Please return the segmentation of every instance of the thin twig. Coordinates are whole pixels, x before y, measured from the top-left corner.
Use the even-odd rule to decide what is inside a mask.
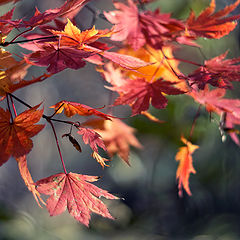
[[[187,63],[197,66],[201,67],[202,66],[204,65],[200,64],[199,64],[192,61],[179,58],[174,57],[172,58],[168,58],[168,60],[176,60]]]
[[[1,46],[5,47],[12,44],[23,43],[34,41],[43,40],[53,38],[58,38],[58,36],[49,36],[45,37],[41,37],[32,39],[28,39],[16,41],[12,42],[14,41],[0,43],[0,47]]]
[[[55,129],[53,124],[51,120],[52,119],[47,119],[47,120],[51,126],[53,131],[54,135],[58,150],[61,161],[64,171],[65,174],[68,174],[66,169],[64,161],[62,155],[61,150],[59,144],[59,143]]]
[[[81,124],[79,123],[76,124],[76,122],[61,120],[52,118],[52,116],[48,116],[43,114],[42,117],[43,118],[47,120],[50,119],[52,121],[63,123],[71,125],[76,127],[76,128]],[[32,108],[32,106],[22,100],[11,93],[8,93],[8,95],[15,99],[22,104],[29,108]]]

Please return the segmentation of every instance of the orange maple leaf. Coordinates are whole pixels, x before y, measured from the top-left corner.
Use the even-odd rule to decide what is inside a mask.
[[[25,60],[23,60],[19,62],[15,60],[12,56],[12,54],[0,48],[0,96],[4,96],[6,92],[11,92],[10,88],[15,84],[20,82],[24,76],[25,76],[30,65],[26,64]]]
[[[103,158],[103,157],[98,154],[98,153],[94,151],[92,154],[92,156],[95,160],[96,158],[96,160],[102,167],[102,168],[106,167],[104,166],[111,167],[105,163],[108,161],[112,161],[109,159]]]
[[[91,29],[87,30],[81,32],[76,26],[72,24],[72,23],[68,18],[68,21],[64,29],[64,31],[58,31],[52,30],[52,33],[61,37],[60,39],[60,43],[61,45],[70,46],[77,46],[79,50],[80,49],[84,49],[85,51],[89,50],[92,51],[92,48],[88,49],[88,46],[85,44],[89,44],[94,42],[98,39],[104,37],[109,37],[113,34],[112,30],[96,30],[94,25]]]
[[[123,70],[120,72],[125,79],[131,78],[132,79],[140,78],[144,78],[146,82],[154,82],[161,78],[168,81],[176,83],[177,88],[182,89],[180,90],[186,91],[187,87],[185,82],[177,77],[176,74],[180,72],[178,68],[179,62],[174,59],[173,50],[173,46],[163,46],[162,50],[158,50],[154,49],[148,45],[144,47],[137,50],[134,50],[129,47],[123,48],[119,50],[119,53],[124,54],[130,55],[150,64],[147,66],[143,66],[137,69],[137,71],[127,71]],[[114,69],[107,66],[105,71],[103,72],[105,77],[107,73],[109,77],[105,80],[111,83],[115,83],[114,79],[119,78],[119,74],[117,74],[117,69]],[[172,67],[176,73],[175,74],[171,69]]]
[[[45,203],[41,197],[39,192],[37,190],[28,168],[27,163],[26,155],[23,156],[18,158],[16,158],[16,160],[18,163],[18,167],[23,180],[24,180],[25,184],[27,187],[29,191],[31,191],[37,203],[40,207],[42,207],[40,203],[40,202],[45,205]]]
[[[114,118],[116,117],[106,114],[105,114],[99,111],[86,105],[74,102],[66,101],[63,100],[50,107],[50,108],[54,108],[56,112],[56,114],[60,114],[64,109],[64,113],[67,117],[71,117],[77,114],[81,116],[89,116],[94,115],[106,119],[111,120],[109,119]]]
[[[27,70],[30,66],[30,65],[26,63],[25,59],[20,61],[15,60],[12,56],[12,54],[0,48],[0,96],[5,96],[6,93],[11,93],[18,89],[19,89],[37,82],[40,82],[51,76],[50,74],[44,74],[38,77],[31,80],[23,80],[23,77],[27,74]]]
[[[194,173],[195,174],[196,172],[192,164],[192,154],[193,154],[195,150],[199,148],[199,146],[195,145],[194,145],[183,137],[181,137],[181,141],[187,146],[181,147],[180,147],[178,152],[175,157],[176,161],[178,161],[180,162],[176,173],[176,177],[178,180],[178,184],[179,196],[182,196],[182,186],[188,194],[189,195],[191,195],[191,192],[189,186],[189,179],[190,173]]]
[[[234,3],[215,13],[214,12],[216,7],[215,0],[211,0],[210,6],[203,10],[197,18],[192,10],[187,20],[186,25],[186,35],[188,36],[199,37],[214,38],[218,39],[228,34],[235,28],[237,24],[236,20],[240,18],[240,15],[225,17],[229,14],[240,4],[240,0],[238,0]]]
[[[134,135],[133,132],[134,134],[135,129],[129,126],[120,120],[118,119],[112,119],[112,121],[108,121],[100,119],[93,119],[93,120],[86,121],[84,125],[87,125],[93,127],[96,132],[100,134],[106,146],[108,154],[111,157],[116,154],[129,165],[130,165],[129,160],[129,156],[130,146],[133,146],[137,148],[142,148],[142,146]]]
[[[6,162],[9,158],[11,156],[18,158],[30,152],[33,146],[33,141],[29,138],[31,138],[37,134],[43,129],[45,125],[40,124],[36,124],[41,118],[44,110],[36,110],[40,106],[38,105],[34,107],[25,111],[20,114],[12,121],[11,117],[11,113],[7,109],[6,111],[0,107],[0,146],[1,144],[0,153],[0,165]]]
[[[47,201],[47,208],[51,216],[59,215],[67,209],[72,216],[78,221],[88,226],[91,212],[93,212],[107,218],[113,219],[104,203],[98,198],[103,197],[110,199],[118,199],[118,198],[104,190],[97,187],[89,182],[97,181],[100,177],[84,175],[69,172],[68,174],[62,173],[57,174],[40,180],[36,182],[36,187],[39,192],[50,196]]]

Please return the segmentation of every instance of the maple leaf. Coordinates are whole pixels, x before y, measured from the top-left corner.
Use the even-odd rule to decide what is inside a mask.
[[[178,152],[175,157],[176,161],[178,161],[180,162],[176,173],[176,177],[178,180],[178,184],[179,196],[182,196],[182,187],[184,188],[188,195],[191,195],[191,192],[189,186],[189,179],[190,173],[196,173],[195,169],[193,168],[192,161],[192,154],[193,154],[195,150],[199,148],[199,146],[195,145],[194,145],[183,137],[181,137],[181,141],[187,146],[181,147],[180,147]]]
[[[96,132],[100,134],[106,146],[107,151],[110,157],[112,157],[116,154],[124,161],[129,165],[130,165],[129,160],[129,156],[130,146],[133,146],[137,148],[142,148],[142,146],[134,135],[135,129],[129,126],[122,121],[118,119],[112,119],[112,121],[109,121],[101,119],[95,119],[91,120],[89,120],[83,124],[87,126],[93,127]]]
[[[108,62],[108,63],[103,66],[105,67],[99,68],[101,67],[97,68],[97,71],[101,73],[104,79],[113,86],[116,87],[122,86],[122,85],[126,84],[128,80],[124,75],[122,71],[123,70],[119,68],[115,68],[113,63],[112,62]],[[108,88],[108,86],[104,86],[107,88]]]
[[[104,37],[108,37],[112,35],[112,30],[107,30],[109,29],[103,30],[99,30],[95,29],[95,26],[92,27],[92,29],[86,30],[81,32],[68,18],[68,22],[65,26],[64,31],[52,31],[53,34],[56,35],[60,36],[60,44],[66,46],[78,46],[78,49],[83,49],[87,50],[87,48],[86,44],[89,44],[94,42],[98,39]]]
[[[132,0],[128,0],[128,5],[123,4],[118,2],[114,4],[115,8],[119,10],[116,11],[104,12],[105,17],[113,24],[115,25],[114,28],[116,32],[111,38],[112,40],[117,41],[121,41],[126,40],[129,45],[135,50],[136,50],[142,47],[147,43],[153,47],[153,48],[158,49],[163,46],[163,41],[168,40],[172,40],[173,36],[172,35],[184,30],[184,25],[181,21],[171,18],[169,14],[160,14],[159,9],[154,12],[148,11],[139,12],[136,5]]]
[[[204,89],[204,88],[206,84],[210,84],[213,86],[221,88],[232,88],[232,86],[231,82],[234,81],[240,81],[240,58],[226,59],[227,52],[204,62],[204,66],[197,69],[193,73],[188,76],[188,80],[190,80],[190,84],[192,85],[196,83],[199,89]]]
[[[176,40],[179,35],[184,29],[184,24],[182,21],[172,18],[170,13],[160,13],[160,12],[159,8],[153,12],[151,11],[145,11],[141,14],[140,15],[140,22],[142,30],[145,36],[146,42],[148,44],[155,49],[161,49],[168,41],[172,42],[172,41]]]
[[[146,41],[144,35],[141,30],[141,27],[139,23],[139,15],[137,6],[130,0],[128,0],[128,5],[122,4],[124,3],[116,2],[114,4],[115,8],[119,10],[115,11],[108,12],[104,12],[105,17],[113,24],[114,24],[115,33],[116,34],[112,35],[111,40],[118,41],[120,41],[127,40],[128,44],[130,44],[135,50],[141,47],[145,44]]]
[[[29,191],[31,191],[37,203],[40,207],[42,207],[40,203],[40,202],[45,205],[45,203],[41,197],[39,192],[37,190],[28,168],[27,163],[26,155],[24,155],[21,157],[16,158],[17,164],[18,162],[18,167],[21,175]]]
[[[102,63],[99,59],[95,57],[98,54],[108,59],[124,68],[129,69],[136,69],[143,66],[149,65],[150,64],[134,57],[129,56],[112,52],[105,51],[106,47],[105,44],[100,43],[95,40],[101,37],[105,37],[111,35],[111,31],[107,30],[97,30],[93,27],[92,29],[88,30],[82,32],[68,20],[68,22],[65,27],[63,31],[52,31],[55,35],[59,37],[58,42],[56,39],[52,39],[48,44],[45,43],[38,47],[41,49],[26,56],[30,64],[41,66],[50,66],[46,69],[51,73],[56,73],[61,71],[68,67],[74,69],[79,69],[85,65],[84,59],[91,62]]]
[[[83,175],[69,172],[68,174],[62,173],[57,174],[40,180],[36,182],[36,187],[39,192],[50,196],[47,200],[47,208],[51,216],[59,215],[67,209],[72,216],[78,221],[87,226],[89,225],[90,216],[91,212],[95,213],[107,218],[113,219],[104,203],[98,198],[103,197],[107,199],[119,199],[106,191],[99,188],[89,182],[97,181],[100,177]]]
[[[102,140],[100,135],[96,132],[88,128],[83,127],[79,127],[79,131],[77,133],[83,136],[82,137],[82,138],[85,144],[89,144],[93,151],[98,153],[98,146],[105,150],[106,150],[105,144],[104,144],[103,140]]]
[[[28,59],[28,63],[31,64],[39,66],[48,66],[47,71],[53,74],[54,74],[59,72],[67,68],[78,69],[84,67],[86,63],[83,60],[83,58],[88,57],[93,54],[91,52],[87,52],[85,51],[67,47],[61,47],[59,48],[51,44],[47,45],[41,46],[41,50],[39,51],[34,52],[26,56],[26,59]]]
[[[11,93],[18,89],[25,87],[34,83],[43,81],[49,77],[52,75],[50,75],[44,74],[38,77],[31,80],[26,80],[22,79],[27,73],[27,69],[31,66],[24,61],[26,60],[16,61],[9,52],[5,51],[2,49],[0,49],[0,96],[5,96],[6,93]]]
[[[240,15],[233,16],[229,17],[225,17],[229,14],[240,4],[240,0],[238,0],[234,3],[215,13],[214,12],[216,7],[215,0],[211,0],[210,6],[203,10],[197,18],[192,10],[186,22],[186,35],[195,37],[216,38],[218,39],[228,34],[235,28],[237,24],[236,20],[240,18]]]
[[[37,134],[43,129],[45,125],[40,124],[36,124],[41,118],[44,110],[36,110],[40,106],[38,105],[34,107],[25,111],[20,114],[11,122],[11,114],[8,109],[6,111],[2,108],[0,108],[0,146],[1,144],[0,153],[0,165],[6,162],[9,158],[11,156],[18,158],[30,152],[33,146],[33,141],[29,138],[31,138]]]
[[[19,1],[19,0],[0,0],[0,5],[6,4],[7,3],[15,1],[13,2],[15,3]]]
[[[111,160],[102,157],[96,152],[94,151],[92,154],[92,156],[95,160],[96,158],[96,160],[102,167],[102,168],[106,167],[104,166],[111,167],[105,163],[108,161],[109,161]]]
[[[20,24],[19,27],[23,27],[27,28],[28,27],[33,27],[31,28],[38,26],[43,25],[59,17],[62,17],[67,16],[73,12],[77,13],[76,10],[79,11],[80,11],[83,6],[88,2],[91,0],[67,0],[61,7],[53,9],[49,9],[42,13],[36,8],[35,12],[33,17],[32,17],[27,21],[22,21],[24,22]]]
[[[125,47],[125,48],[119,50],[119,53],[130,55],[140,59],[150,64],[149,65],[137,69],[137,71],[121,71],[122,75],[124,74],[125,78],[129,77],[133,79],[138,78],[144,78],[146,81],[151,82],[155,81],[160,78],[163,78],[164,80],[177,83],[177,87],[184,91],[188,90],[187,89],[185,81],[183,81],[176,76],[176,73],[180,73],[178,66],[179,62],[174,59],[172,46],[165,46],[160,50],[154,49],[148,45],[135,51],[133,49]],[[110,75],[112,70],[112,75],[110,76],[113,80],[116,79],[116,72],[111,69],[106,68],[107,72],[108,70]],[[175,73],[171,70],[174,69]],[[171,65],[171,68],[168,66]]]
[[[173,95],[183,94],[184,92],[172,86],[176,83],[173,82],[163,81],[163,79],[159,79],[153,83],[147,82],[143,79],[139,79],[135,79],[133,80],[129,79],[128,83],[120,87],[116,88],[111,88],[111,89],[119,92],[120,96],[115,101],[114,105],[119,105],[123,104],[124,105],[129,104],[132,108],[132,115],[141,114],[142,111],[148,110],[150,102],[156,108],[161,109],[166,107],[168,102],[167,98],[162,93]]]
[[[57,111],[56,114],[60,114],[64,109],[64,113],[67,117],[71,117],[77,114],[81,116],[89,116],[93,115],[106,119],[111,120],[111,118],[115,118],[116,117],[106,114],[105,114],[97,110],[86,105],[74,102],[64,101],[65,100],[61,101],[50,107],[53,108]]]
[[[225,89],[215,89],[211,90],[207,87],[206,86],[204,90],[196,91],[192,91],[190,94],[196,101],[205,106],[208,112],[215,112],[220,115],[221,113],[226,112],[236,117],[240,117],[240,100],[238,99],[227,99],[222,97],[225,95]]]
[[[115,52],[103,51],[104,52],[99,52],[99,54],[113,62],[126,69],[131,70],[135,70],[146,66],[151,65],[151,63],[147,63],[144,61],[135,57],[130,56],[128,55],[120,54]]]
[[[238,137],[239,133],[239,131],[235,131],[234,129],[235,125],[240,125],[240,115],[239,117],[235,117],[234,115],[230,113],[226,113],[226,117],[225,126],[224,125],[225,129],[224,129],[226,132],[226,128],[230,130],[228,131],[227,131],[230,136],[235,143],[239,146],[240,146],[240,141]],[[240,105],[239,106],[240,108]]]
[[[5,95],[6,92],[12,92],[11,87],[12,89],[14,84],[19,83],[21,82],[23,77],[25,76],[30,65],[26,64],[25,60],[23,60],[19,62],[15,60],[12,56],[12,54],[2,49],[0,49],[0,94],[1,96]]]
[[[210,90],[206,85],[204,90],[196,91],[192,91],[192,92],[188,94],[191,95],[195,100],[196,101],[205,106],[206,110],[209,112],[214,112],[221,116],[226,115],[225,119],[221,127],[221,120],[220,123],[220,131],[223,132],[223,136],[225,136],[224,132],[224,128],[231,129],[233,129],[235,125],[239,125],[240,123],[240,100],[238,99],[230,99],[222,98],[225,96],[226,90],[224,89],[216,89]],[[239,139],[238,138],[236,132],[234,132],[228,131],[229,134],[234,142],[238,145],[240,145]]]
[[[102,56],[119,65],[124,68],[129,69],[137,69],[150,64],[131,56],[126,55],[113,52],[103,51],[106,49],[105,45],[95,41],[102,37],[108,37],[113,34],[113,30],[98,30],[93,27],[92,29],[81,32],[76,26],[72,24],[69,19],[65,27],[64,31],[51,31],[56,35],[61,36],[60,41],[61,45],[66,46],[73,46],[88,52],[91,52]]]
[[[0,31],[1,43],[4,42],[6,36],[16,27],[17,27],[21,20],[17,20],[13,21],[11,20],[14,12],[15,8],[13,8],[2,16],[0,18]],[[1,2],[0,4],[1,6]]]

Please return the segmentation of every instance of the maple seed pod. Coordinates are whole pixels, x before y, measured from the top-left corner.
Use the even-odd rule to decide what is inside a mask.
[[[70,141],[77,151],[82,152],[81,146],[80,145],[75,138],[71,135],[70,134],[69,132],[68,134],[66,134],[62,135],[62,139],[64,137],[68,137],[69,141]]]

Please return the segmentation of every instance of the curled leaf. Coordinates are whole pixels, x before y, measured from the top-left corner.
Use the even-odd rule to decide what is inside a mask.
[[[179,196],[182,196],[182,187],[184,188],[188,195],[191,195],[191,192],[189,186],[189,179],[190,173],[196,173],[195,169],[193,167],[192,160],[192,154],[193,154],[195,150],[199,148],[199,146],[195,145],[194,145],[183,137],[181,137],[181,141],[187,146],[181,147],[180,147],[178,152],[175,157],[176,161],[179,161],[179,165],[176,173],[176,177],[178,180],[178,184]]]

